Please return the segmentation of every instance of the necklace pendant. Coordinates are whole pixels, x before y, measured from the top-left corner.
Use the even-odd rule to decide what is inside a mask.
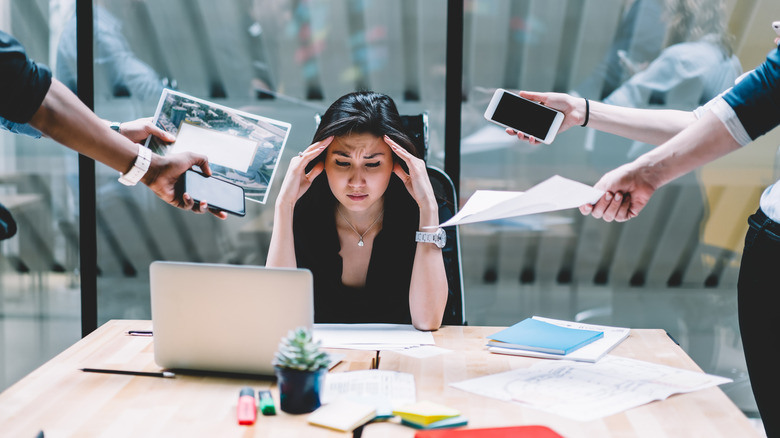
[[[364,242],[363,242],[362,238],[361,238],[358,243],[359,248],[360,247],[363,247],[364,246]]]

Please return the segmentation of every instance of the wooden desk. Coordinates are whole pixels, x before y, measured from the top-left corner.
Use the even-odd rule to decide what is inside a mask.
[[[310,437],[351,436],[306,424],[306,415],[288,415],[278,410],[278,396],[272,380],[177,375],[176,379],[83,373],[78,368],[89,367],[158,371],[153,359],[152,338],[124,335],[127,330],[149,330],[150,321],[110,321],[0,394],[0,435],[32,438],[42,429],[47,438],[73,436],[139,437],[143,436],[266,437],[306,436]],[[437,345],[455,352],[425,359],[416,359],[393,352],[381,352],[380,368],[414,373],[418,400],[432,400],[460,409],[470,420],[469,427],[535,424],[549,425],[565,437],[749,437],[758,435],[746,418],[718,387],[675,396],[596,421],[579,422],[512,404],[474,395],[448,386],[452,382],[528,366],[542,359],[535,359],[491,354],[484,350],[484,336],[498,330],[490,327],[446,327],[434,333]],[[700,370],[694,362],[660,330],[633,330],[629,338],[614,350],[615,354],[688,369]],[[244,386],[272,390],[279,414],[273,417],[259,416],[253,427],[237,426],[235,412],[239,389]],[[373,423],[365,427],[363,437],[413,437],[415,430],[395,423]],[[374,352],[346,351],[347,357],[332,372],[368,369]]]

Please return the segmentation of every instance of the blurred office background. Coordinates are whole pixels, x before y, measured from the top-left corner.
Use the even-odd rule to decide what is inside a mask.
[[[463,7],[460,201],[461,206],[476,189],[524,190],[556,173],[591,184],[609,170],[647,150],[649,146],[576,127],[559,135],[552,145],[533,146],[517,141],[481,117],[495,87],[566,92],[638,107],[692,109],[727,87],[740,72],[760,64],[774,45],[771,21],[780,19],[780,4],[773,0],[468,0],[461,3],[444,0],[98,0],[94,2],[94,97],[96,114],[118,122],[153,115],[161,89],[168,87],[244,111],[292,123],[292,130],[265,204],[249,203],[246,217],[225,220],[183,212],[166,205],[145,188],[120,186],[112,169],[96,164],[97,294],[98,324],[111,319],[149,319],[148,265],[155,259],[263,265],[269,241],[274,201],[289,159],[310,144],[316,117],[337,97],[358,89],[371,89],[392,95],[402,114],[429,113],[429,165],[445,168],[445,110],[449,3]],[[471,325],[509,325],[533,315],[638,328],[666,329],[705,371],[735,379],[722,388],[748,416],[756,415],[741,348],[736,313],[736,281],[747,216],[756,209],[761,191],[778,177],[779,130],[745,148],[661,189],[639,218],[618,225],[583,217],[574,210],[460,227],[466,318]],[[19,235],[0,244],[0,391],[81,338],[78,155],[47,140],[0,133],[0,198],[19,222]],[[18,37],[33,58],[52,67],[56,77],[75,89],[77,50],[74,0],[0,0],[0,28]]]

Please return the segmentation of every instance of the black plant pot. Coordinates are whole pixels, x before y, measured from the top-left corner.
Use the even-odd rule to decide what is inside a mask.
[[[320,406],[320,391],[325,374],[327,370],[323,369],[316,371],[303,371],[291,369],[275,367],[275,371],[280,397],[280,406],[282,411],[292,414],[299,414],[312,412]]]

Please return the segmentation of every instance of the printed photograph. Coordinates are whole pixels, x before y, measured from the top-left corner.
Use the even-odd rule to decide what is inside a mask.
[[[244,188],[246,199],[254,202],[265,203],[278,163],[288,137],[291,124],[251,114],[223,106],[169,89],[164,89],[155,116],[155,125],[176,136],[176,142],[167,145],[152,136],[145,145],[160,155],[183,152],[194,152],[207,156],[213,175],[229,181]]]

